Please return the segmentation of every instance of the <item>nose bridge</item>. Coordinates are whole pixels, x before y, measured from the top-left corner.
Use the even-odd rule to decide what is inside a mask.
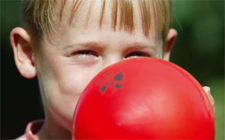
[[[104,63],[104,67],[107,67],[118,62],[122,61],[123,59],[123,57],[118,54],[113,54],[111,55],[110,55],[106,58]]]
[[[98,73],[107,67],[118,62],[119,62],[123,60],[123,57],[121,56],[109,55],[111,56],[107,56],[107,58],[101,60],[103,61],[102,65],[98,68],[97,74]]]

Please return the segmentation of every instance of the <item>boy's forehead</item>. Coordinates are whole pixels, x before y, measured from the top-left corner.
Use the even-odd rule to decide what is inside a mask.
[[[57,17],[60,21],[61,28],[73,26],[81,28],[85,28],[94,27],[104,29],[105,27],[108,29],[110,28],[115,31],[124,30],[131,33],[137,30],[142,30],[143,34],[147,35],[151,34],[151,37],[155,33],[156,35],[156,29],[155,25],[154,12],[152,7],[151,9],[151,1],[148,1],[148,3],[142,3],[137,0],[131,1],[126,1],[120,0],[122,1],[112,0],[73,0],[65,0],[61,1],[58,1],[56,8],[56,13]]]

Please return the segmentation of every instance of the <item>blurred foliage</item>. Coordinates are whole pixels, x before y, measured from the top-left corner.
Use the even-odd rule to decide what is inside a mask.
[[[174,2],[172,27],[178,30],[178,38],[175,46],[172,52],[171,61],[172,61],[180,65],[186,69],[190,72],[202,83],[209,78],[214,76],[223,77],[224,75],[224,1],[179,1]]]
[[[202,85],[208,85],[211,89],[211,93],[215,99],[216,107],[216,139],[225,139],[225,123],[224,118],[225,120],[224,112],[225,108],[224,87],[224,33],[224,1],[216,1],[210,0],[206,1],[202,0],[201,1],[185,0],[183,1],[179,0],[175,0],[174,3],[173,11],[172,28],[176,29],[178,33],[178,37],[175,45],[172,51],[171,56],[171,61],[181,66],[190,72]]]
[[[184,0],[175,0],[173,8],[173,18],[171,27],[176,29],[178,33],[178,37],[171,54],[171,61],[181,66],[191,73],[203,85],[211,86],[211,91],[216,103],[216,139],[225,139],[224,134],[224,117],[224,74],[224,4],[223,0]],[[10,46],[9,39],[10,31],[15,27],[21,25],[19,21],[19,0],[12,1],[14,0],[7,1],[1,1],[1,45],[2,71],[4,75],[2,77],[2,89],[8,85],[15,85],[15,90],[18,81],[28,82],[21,77],[18,76],[19,74],[13,61],[13,54]],[[25,93],[25,88],[17,87],[19,91],[14,92],[9,89],[2,90],[2,124],[2,138],[13,138],[23,133],[27,122],[36,119],[35,116],[29,115],[23,116],[16,120],[14,116],[18,114],[9,113],[8,108],[15,105],[8,102],[13,97],[20,97],[14,93],[16,93],[21,91],[20,96],[25,95],[24,96],[28,97],[32,95]],[[41,106],[35,102],[31,106]],[[12,133],[12,130],[19,131]],[[34,107],[33,112],[37,111]],[[7,73],[13,71],[11,72],[16,74]],[[33,91],[32,89],[26,92]],[[35,95],[35,98],[40,95]],[[38,90],[35,92],[38,94]],[[22,101],[22,98],[18,99]]]
[[[205,83],[207,83],[207,85],[210,85],[211,91],[212,93],[216,93],[214,94],[213,95],[213,96],[216,102],[216,139],[225,139],[224,135],[225,133],[225,129],[224,131],[225,125],[225,119],[224,112],[225,114],[225,109],[224,98],[225,100],[224,92],[224,88],[220,88],[224,86],[224,81],[222,79],[214,78],[216,79],[211,79]]]

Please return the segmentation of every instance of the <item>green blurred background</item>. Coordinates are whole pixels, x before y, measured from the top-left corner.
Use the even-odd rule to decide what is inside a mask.
[[[224,134],[225,133],[224,126],[224,109],[225,105],[224,100],[224,35],[224,1],[212,0],[175,0],[173,10],[173,19],[171,27],[176,29],[178,32],[178,38],[171,54],[171,61],[179,65],[189,71],[203,85],[211,86],[211,91],[216,103],[216,139],[225,139]],[[44,117],[42,109],[38,86],[37,79],[27,80],[20,76],[15,66],[13,55],[9,40],[10,31],[17,26],[22,26],[19,22],[19,8],[20,2],[17,0],[1,0],[1,69],[1,136],[2,139],[10,139],[15,138],[24,133],[25,128],[28,122]]]

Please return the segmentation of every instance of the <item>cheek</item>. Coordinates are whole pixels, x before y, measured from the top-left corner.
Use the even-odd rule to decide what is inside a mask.
[[[65,74],[60,80],[58,83],[59,89],[61,94],[66,95],[76,96],[80,96],[85,88],[91,80],[95,75],[95,73],[94,72],[90,73],[91,72],[80,71],[82,72],[77,72],[65,73]]]
[[[50,115],[55,118],[58,122],[66,128],[70,130],[71,128],[73,114],[78,100],[83,91],[91,80],[99,71],[97,66],[93,67],[85,68],[81,68],[76,66],[72,66],[64,65],[59,67],[59,65],[51,65],[50,69],[49,67],[50,72],[47,72],[49,76],[43,76],[45,77],[42,81],[41,87],[44,89],[43,98],[45,109],[47,109],[49,114],[47,115]]]
[[[89,69],[83,70],[78,68],[74,68],[70,67],[72,68],[65,68],[54,72],[52,76],[54,76],[49,81],[47,85],[49,90],[45,93],[47,93],[49,97],[49,100],[53,103],[51,104],[59,103],[63,105],[67,105],[67,107],[75,109],[74,108],[76,105],[77,101],[82,93],[83,91],[91,80],[96,74],[95,70],[91,70],[93,71],[91,73]]]

